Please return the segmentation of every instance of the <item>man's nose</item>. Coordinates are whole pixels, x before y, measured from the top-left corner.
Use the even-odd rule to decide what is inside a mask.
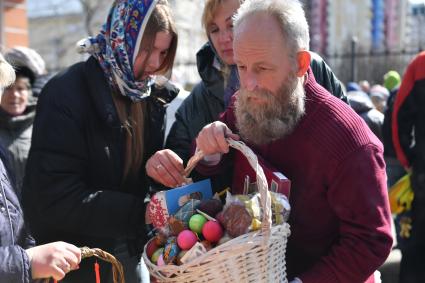
[[[257,76],[253,73],[251,72],[247,72],[241,80],[244,87],[249,91],[253,91],[257,88],[258,84]]]

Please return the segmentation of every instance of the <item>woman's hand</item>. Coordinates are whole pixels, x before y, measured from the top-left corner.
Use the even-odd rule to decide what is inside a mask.
[[[164,186],[174,188],[185,184],[186,180],[184,173],[183,161],[177,154],[172,151],[168,149],[164,149],[156,152],[146,163],[146,170],[147,174],[157,182],[163,184]]]
[[[60,280],[64,278],[66,274],[72,270],[75,270],[79,268],[78,264],[81,262],[81,252],[79,248],[71,244],[63,242],[55,242],[38,246],[26,250],[30,261],[33,279],[49,278],[52,277],[56,280]]]

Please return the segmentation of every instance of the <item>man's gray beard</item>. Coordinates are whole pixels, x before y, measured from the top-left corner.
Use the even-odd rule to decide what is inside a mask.
[[[247,141],[254,144],[261,145],[266,144],[289,135],[293,130],[305,112],[305,94],[303,85],[301,79],[293,75],[286,80],[280,87],[275,95],[268,91],[262,90],[251,92],[241,88],[237,96],[235,104],[236,125],[242,138]],[[249,97],[258,97],[267,102],[259,104],[250,101]]]

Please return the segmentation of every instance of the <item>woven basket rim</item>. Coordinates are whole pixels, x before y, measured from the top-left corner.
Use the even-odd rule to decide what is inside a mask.
[[[160,266],[153,264],[147,256],[146,252],[147,244],[144,247],[142,256],[149,270],[162,273],[173,274],[183,273],[186,269],[197,266],[202,265],[204,261],[208,261],[208,258],[220,252],[220,250],[224,250],[228,247],[242,244],[247,244],[247,241],[241,242],[241,240],[245,238],[249,238],[254,239],[256,243],[266,240],[275,234],[280,234],[281,236],[288,237],[290,234],[290,225],[285,222],[284,224],[278,225],[273,226],[270,233],[259,230],[250,232],[237,237],[230,240],[216,247],[201,255],[192,261],[185,264],[179,265],[168,265]],[[169,276],[164,276],[164,278],[169,278]],[[152,238],[148,243],[153,240]]]

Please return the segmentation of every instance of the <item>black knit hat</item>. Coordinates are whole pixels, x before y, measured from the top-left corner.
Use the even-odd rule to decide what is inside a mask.
[[[27,78],[30,80],[31,88],[34,84],[35,80],[35,75],[28,67],[20,66],[15,66],[14,68],[15,70],[16,78],[23,77]]]

